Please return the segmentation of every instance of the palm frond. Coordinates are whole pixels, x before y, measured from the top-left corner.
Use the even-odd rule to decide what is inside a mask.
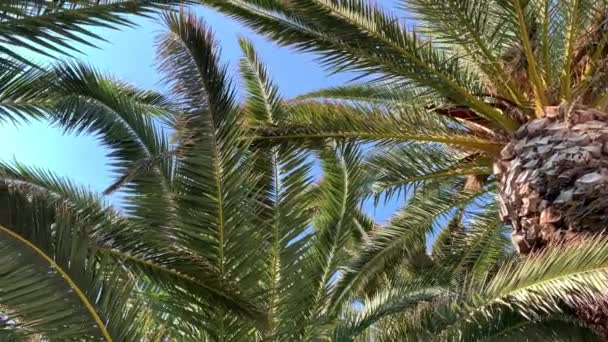
[[[380,148],[371,153],[366,159],[366,165],[375,176],[373,191],[377,201],[381,195],[387,200],[406,193],[409,189],[413,189],[427,182],[448,178],[471,175],[491,175],[491,164],[488,158],[478,154],[468,154],[442,145],[432,144],[418,144],[410,143]]]
[[[433,96],[425,89],[411,86],[395,87],[388,85],[378,85],[362,83],[362,84],[343,85],[329,88],[312,91],[296,97],[296,100],[318,99],[337,100],[352,101],[366,103],[379,104],[391,107],[396,107],[409,108],[411,103],[412,108],[420,108],[439,100]]]
[[[132,295],[134,283],[122,269],[97,256],[90,222],[85,214],[79,213],[63,203],[54,201],[49,202],[44,195],[24,196],[18,192],[11,191],[4,182],[2,193],[3,207],[1,232],[3,255],[7,259],[3,264],[4,270],[1,282],[5,282],[2,304],[10,320],[14,320],[17,329],[22,329],[28,334],[39,333],[52,338],[66,338],[75,337],[102,338],[110,342],[113,338],[131,341],[143,339],[149,326],[146,307]]]
[[[459,305],[448,304],[437,306],[433,310],[442,317],[442,322],[437,325],[438,321],[432,322],[436,329],[435,333],[442,339],[475,340],[496,335],[496,331],[512,330],[522,323],[541,322],[557,315],[569,315],[573,308],[595,300],[596,296],[605,291],[606,265],[608,253],[606,241],[600,238],[596,238],[568,246],[557,246],[522,260],[513,259],[501,267],[493,277],[480,285],[473,285],[465,289]],[[511,328],[505,327],[507,323]],[[509,322],[504,322],[507,317]]]
[[[41,82],[41,78],[44,78],[44,71],[21,64],[17,64],[17,68],[4,68],[0,67],[0,123],[9,121],[13,123],[26,122],[32,120],[45,118],[48,109],[45,95],[48,84]]]
[[[542,116],[544,106],[548,105],[546,80],[543,77],[542,67],[537,61],[533,44],[532,39],[534,33],[533,28],[529,19],[529,14],[527,5],[529,1],[523,0],[500,0],[496,3],[503,8],[506,19],[507,18],[514,21],[513,26],[517,28],[517,36],[521,42],[521,46],[526,62],[528,76],[534,93],[535,110],[538,116]]]
[[[328,334],[327,328],[315,322],[329,320],[339,312],[330,308],[331,292],[332,284],[341,264],[345,261],[348,256],[345,252],[345,247],[353,238],[358,229],[358,223],[355,216],[349,215],[358,209],[364,190],[367,185],[367,180],[360,166],[361,152],[353,143],[337,146],[336,151],[322,150],[320,154],[324,176],[319,186],[316,199],[318,210],[313,221],[313,227],[315,234],[313,239],[308,262],[310,263],[306,276],[309,277],[311,296],[304,325],[303,338],[319,338]]]
[[[430,41],[422,39],[415,31],[408,31],[395,16],[373,5],[357,1],[312,0],[284,3],[253,0],[236,0],[226,1],[209,0],[202,2],[228,14],[251,26],[260,33],[267,35],[283,45],[293,46],[303,51],[318,52],[321,56],[321,61],[335,71],[355,70],[370,75],[376,75],[381,80],[407,84],[412,82],[418,85],[431,88],[455,103],[466,105],[476,110],[479,115],[509,130],[514,129],[519,125],[508,117],[472,94],[480,94],[480,80],[460,63],[459,59],[434,46]]]
[[[374,324],[380,320],[394,314],[404,313],[422,303],[429,302],[435,297],[444,293],[444,289],[437,287],[428,287],[423,283],[414,283],[407,286],[387,289],[371,298],[366,298],[362,305],[361,309],[349,309],[340,320],[333,335],[333,341],[355,341],[357,337],[361,335]]]
[[[298,143],[305,146],[318,146],[320,141],[335,139],[378,143],[412,141],[435,142],[475,149],[493,154],[500,150],[501,143],[470,134],[469,130],[457,121],[428,111],[410,110],[397,111],[388,113],[381,108],[343,104],[305,102],[288,107],[291,116],[281,124],[257,128],[245,136],[256,144],[267,143]]]
[[[308,153],[288,148],[275,148],[269,151],[265,150],[257,152],[256,170],[262,175],[260,183],[261,202],[264,209],[257,212],[263,232],[261,250],[261,260],[264,264],[261,278],[264,290],[263,300],[266,305],[270,328],[266,334],[267,338],[286,339],[296,339],[297,326],[305,319],[305,312],[299,304],[303,300],[309,284],[308,280],[301,279],[301,274],[305,268],[304,258],[310,238],[308,231],[311,223],[311,207],[313,198],[309,189],[311,185],[310,171],[312,166],[308,160]]]
[[[20,165],[13,166],[2,164],[0,168],[0,178],[22,197],[43,196],[48,203],[67,205],[81,215],[80,222],[89,222],[90,226],[91,242],[98,257],[126,268],[143,279],[158,285],[162,290],[173,294],[180,299],[185,288],[194,296],[175,305],[193,304],[216,307],[222,307],[233,312],[238,316],[255,319],[261,312],[248,299],[241,297],[240,291],[229,284],[221,284],[216,270],[212,267],[177,248],[162,234],[135,220],[128,220],[104,205],[95,194],[51,173],[30,168]]]
[[[48,96],[52,111],[51,121],[63,129],[66,133],[87,134],[95,136],[110,149],[111,165],[120,176],[136,161],[165,154],[168,150],[168,139],[160,128],[152,121],[152,117],[165,115],[170,110],[170,104],[163,96],[147,91],[140,91],[132,86],[103,75],[86,64],[67,63],[55,65],[50,75],[53,79]],[[158,182],[169,187],[171,171],[171,164],[167,162],[157,165]]]
[[[253,148],[254,173],[259,176],[255,192],[259,194],[259,201],[262,206],[257,212],[256,216],[263,233],[261,237],[261,259],[263,264],[261,280],[264,294],[261,299],[264,303],[269,322],[269,329],[263,333],[264,338],[280,340],[291,340],[298,339],[298,324],[306,318],[306,313],[299,304],[305,301],[309,282],[300,279],[306,265],[304,261],[310,235],[306,232],[310,229],[313,196],[310,190],[312,184],[311,173],[312,166],[309,153],[297,148],[279,147]],[[283,101],[266,68],[259,57],[251,42],[241,38],[240,43],[244,56],[241,60],[240,68],[246,91],[244,114],[250,128],[281,122],[286,114]]]
[[[451,209],[470,203],[473,199],[489,191],[485,190],[479,193],[461,193],[462,183],[452,181],[441,183],[423,191],[417,192],[407,205],[398,212],[386,225],[371,233],[368,243],[362,246],[360,254],[348,262],[344,267],[345,271],[336,284],[334,291],[334,303],[341,303],[363,286],[372,277],[380,271],[388,269],[388,264],[395,263],[396,258],[402,257],[404,253],[411,256],[425,248],[427,234],[431,233],[434,228],[434,222],[439,217],[449,217]]]
[[[184,109],[183,119],[179,116],[176,120],[183,120],[182,126],[175,122],[174,127],[179,135],[177,148],[180,156],[176,170],[176,187],[178,206],[183,207],[185,215],[181,218],[186,223],[204,231],[212,229],[217,231],[206,232],[218,239],[209,250],[218,252],[211,258],[216,259],[217,266],[225,271],[224,246],[228,220],[226,215],[236,208],[234,203],[226,203],[225,199],[234,199],[239,202],[246,198],[241,186],[234,188],[236,184],[230,181],[231,177],[244,176],[238,171],[246,171],[238,161],[243,149],[236,138],[240,126],[233,102],[233,92],[226,77],[224,68],[220,67],[216,49],[211,32],[191,14],[176,14],[166,13],[164,19],[170,30],[162,39],[159,46],[159,54],[161,69],[173,86],[173,90]],[[194,205],[202,209],[202,213],[208,211],[207,218],[186,209]],[[209,194],[211,201],[194,196],[195,193]],[[236,214],[235,220],[243,214]],[[229,183],[232,187],[226,188]]]
[[[484,74],[490,84],[497,89],[498,94],[520,105],[524,105],[526,101],[525,96],[500,65],[499,61],[501,54],[512,40],[515,33],[508,24],[508,18],[494,2],[483,0],[451,0],[447,1],[433,0],[412,0],[403,2],[404,7],[416,16],[416,19],[422,21],[421,25],[424,32],[438,42],[464,50],[465,58],[469,58]]]
[[[502,341],[504,342],[516,340],[526,340],[530,341],[549,340],[561,342],[594,341],[599,341],[599,338],[590,330],[582,326],[578,322],[563,316],[557,316],[541,321],[527,320],[521,321],[521,318],[516,317],[510,322],[505,319],[503,324],[496,324],[496,329],[494,333],[490,333],[481,341]]]
[[[129,15],[149,16],[160,11],[169,9],[184,1],[141,1],[137,0],[71,1],[30,1],[8,0],[0,3],[0,41],[2,41],[0,63],[11,65],[16,61],[27,64],[32,64],[30,59],[15,51],[21,48],[48,56],[55,54],[66,54],[79,51],[71,44],[75,42],[84,45],[93,46],[93,40],[104,40],[95,31],[94,27],[111,28],[115,29],[122,26],[133,26],[134,22]]]
[[[593,0],[575,0],[569,3],[565,3],[561,5],[563,19],[566,23],[565,34],[565,42],[564,53],[562,59],[563,70],[560,76],[561,98],[569,102],[573,100],[572,83],[572,66],[575,53],[575,46],[577,39],[588,24],[595,13],[595,8],[598,2]]]
[[[169,201],[173,168],[172,157],[174,153],[169,150],[169,140],[161,125],[153,119],[167,114],[171,108],[170,102],[162,96],[150,91],[142,91],[128,84],[113,79],[84,64],[66,63],[55,65],[48,73],[40,77],[40,81],[35,88],[41,90],[41,97],[47,101],[48,116],[52,123],[69,133],[86,134],[96,137],[109,151],[110,165],[111,169],[116,175],[116,179],[107,189],[106,194],[121,189],[126,193],[124,210],[134,217],[144,218],[151,228],[159,229],[167,221],[166,210]]]
[[[260,123],[267,124],[273,124],[283,118],[285,114],[282,113],[281,102],[278,87],[273,83],[268,74],[267,68],[262,64],[260,59],[251,42],[241,37],[239,42],[244,55],[240,63],[240,69],[247,94],[246,100],[244,105],[247,117],[251,122],[248,124],[254,127]]]
[[[448,243],[444,240],[437,238],[433,245],[433,260],[447,273],[443,276],[451,282],[469,280],[477,280],[482,281],[496,270],[496,266],[506,259],[509,254],[510,241],[507,237],[507,228],[499,221],[494,199],[480,198],[476,206],[480,212],[470,213],[465,212],[457,217],[460,221],[450,223],[461,227],[453,229],[445,229],[446,233],[450,234]],[[467,214],[466,222],[463,216]]]
[[[248,152],[248,146],[241,139],[243,119],[234,101],[234,92],[224,66],[220,64],[217,47],[210,30],[193,15],[182,12],[164,14],[164,21],[170,31],[159,39],[158,57],[161,70],[164,74],[184,114],[175,115],[172,124],[175,131],[178,155],[174,175],[174,199],[175,203],[172,221],[175,226],[174,235],[182,248],[212,266],[219,276],[220,284],[233,285],[243,289],[255,289],[257,262],[260,252],[255,243],[262,233],[243,228],[256,222],[254,214],[259,210],[259,203],[255,202],[254,190],[257,180],[253,172],[253,161],[244,159]],[[230,315],[221,308],[209,311],[208,320],[218,335],[237,340],[252,327]],[[259,317],[263,322],[268,317]]]
[[[3,276],[1,281],[5,290],[0,296],[2,300],[2,310],[7,320],[14,321],[9,325],[25,334],[33,334],[38,333],[53,337],[62,333],[53,329],[54,319],[60,319],[65,330],[64,336],[81,336],[85,334],[103,335],[107,338],[109,334],[96,309],[88,311],[87,306],[93,306],[68,274],[43,252],[23,238],[10,230],[0,226],[3,238],[0,247],[3,256],[13,260],[4,260],[2,270]],[[73,290],[78,295],[65,298],[57,293],[68,293]],[[82,329],[83,326],[97,325],[97,329]],[[52,314],[48,311],[44,311],[45,306],[51,309],[54,317],[46,317]],[[49,277],[48,272],[56,268],[56,273]],[[29,299],[23,295],[30,293]]]

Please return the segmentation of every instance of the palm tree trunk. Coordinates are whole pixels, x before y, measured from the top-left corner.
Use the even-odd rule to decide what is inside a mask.
[[[515,248],[519,253],[526,254],[541,250],[549,245],[572,243],[599,234],[604,234],[608,224],[608,114],[593,109],[563,106],[546,108],[546,117],[531,121],[516,132],[515,137],[502,151],[494,166],[494,171],[499,184],[500,214],[502,219],[513,226],[512,238]],[[608,341],[608,296],[601,296],[596,302],[582,304],[573,308],[576,317]]]
[[[562,107],[547,107],[547,117],[534,120],[524,126],[515,133],[515,139],[504,148],[495,164],[494,171],[499,183],[501,218],[512,225],[514,245],[520,253],[527,253],[542,248],[548,244],[574,240],[602,233],[608,226],[608,114],[587,108],[572,108]]]

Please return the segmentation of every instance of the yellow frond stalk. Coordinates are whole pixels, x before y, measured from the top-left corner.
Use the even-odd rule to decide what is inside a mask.
[[[525,20],[524,11],[522,6],[520,0],[514,0],[519,30],[526,59],[528,66],[528,74],[531,81],[535,97],[535,113],[537,117],[542,117],[544,114],[544,108],[548,102],[546,96],[546,87],[545,82],[538,71],[535,56],[530,42],[528,29]]]
[[[89,300],[84,293],[64,269],[59,265],[47,254],[27,239],[16,233],[0,225],[0,232],[1,232],[18,241],[25,245],[50,264],[50,266],[58,272],[64,279],[68,285],[75,293],[89,312],[99,328],[106,342],[112,342],[112,338],[102,320],[98,314],[93,304]]]
[[[572,5],[572,9],[570,19],[568,25],[566,43],[564,61],[561,77],[561,99],[571,103],[572,98],[571,83],[571,67],[576,37],[576,27],[578,18],[576,9],[579,5],[579,0],[573,0]]]

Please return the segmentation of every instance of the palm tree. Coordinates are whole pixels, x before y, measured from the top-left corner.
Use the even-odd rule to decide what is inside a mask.
[[[321,62],[334,72],[356,71],[366,82],[317,91],[302,98],[338,100],[336,106],[310,104],[326,108],[294,117],[283,124],[257,129],[251,139],[262,141],[312,142],[333,139],[382,143],[375,162],[381,170],[378,190],[393,194],[411,184],[418,185],[467,176],[466,190],[496,187],[500,217],[513,228],[512,239],[519,254],[542,253],[550,245],[577,244],[604,232],[607,223],[605,195],[607,180],[605,167],[608,94],[606,90],[606,54],[608,9],[605,1],[589,0],[560,1],[542,0],[405,0],[401,2],[413,25],[408,25],[393,13],[361,0],[303,0],[299,1],[206,0],[202,2],[222,11],[283,45],[318,54]],[[344,278],[345,286],[356,284],[372,270],[401,253],[403,244],[413,234],[409,231],[400,235],[382,236],[371,242]],[[602,295],[574,303],[578,316],[608,339],[608,312]]]
[[[360,253],[361,244],[383,230],[360,210],[360,202],[369,190],[369,175],[358,145],[338,142],[315,146],[314,151],[288,145],[268,146],[245,138],[247,130],[282,124],[290,116],[311,107],[283,100],[250,42],[240,39],[243,55],[240,66],[246,99],[241,105],[235,102],[235,89],[220,62],[211,32],[192,15],[167,14],[164,18],[169,30],[159,41],[159,63],[174,91],[170,98],[137,89],[103,75],[83,64],[58,64],[51,70],[38,70],[14,88],[30,90],[29,103],[67,131],[96,135],[110,150],[116,181],[104,192],[125,191],[123,210],[115,210],[93,193],[51,173],[19,165],[1,164],[0,171],[3,186],[0,219],[3,265],[0,281],[4,333],[15,339],[34,336],[135,341],[164,339],[189,340],[310,340],[327,339],[347,341],[366,338],[368,334],[383,338],[428,336],[428,328],[401,331],[394,317],[453,297],[456,289],[470,284],[462,274],[473,274],[477,280],[487,278],[508,255],[502,224],[490,217],[463,220],[464,213],[453,221],[443,237],[436,240],[432,255],[427,256],[417,239],[410,240],[418,255],[399,263],[399,272],[383,272],[366,286],[344,288],[335,280],[341,269]],[[310,176],[315,157],[321,162],[324,177],[317,182]],[[484,192],[460,196],[493,202]],[[458,195],[457,186],[437,189],[440,193]],[[170,126],[172,141],[164,126]],[[394,222],[410,219],[399,216]],[[4,91],[7,98],[15,93]]]
[[[411,195],[407,205],[386,224],[380,226],[361,212],[361,201],[378,187],[391,189],[393,171],[424,172],[418,165],[437,157],[428,167],[441,167],[447,149],[441,145],[393,145],[387,140],[376,153],[364,155],[365,146],[340,139],[294,141],[277,139],[298,124],[300,134],[307,134],[318,120],[343,116],[355,125],[380,121],[385,102],[397,93],[377,93],[384,103],[370,115],[370,106],[283,100],[250,42],[240,40],[244,56],[240,64],[245,98],[241,104],[209,29],[192,15],[170,13],[163,16],[169,31],[159,39],[159,64],[173,93],[167,97],[117,81],[81,64],[58,64],[50,70],[37,70],[14,77],[16,85],[0,92],[3,99],[22,98],[67,131],[96,135],[108,149],[117,180],[104,192],[124,191],[124,204],[115,210],[95,194],[49,172],[16,164],[1,164],[0,261],[1,333],[17,341],[25,338],[135,341],[174,340],[268,341],[301,340],[413,340],[465,341],[506,338],[528,340],[547,338],[566,341],[596,338],[573,317],[570,307],[604,290],[608,257],[608,243],[601,239],[589,240],[583,250],[568,245],[541,251],[524,261],[512,255],[504,234],[505,227],[495,214],[496,204],[492,186],[474,188],[464,172],[440,181],[426,181]],[[445,226],[427,251],[427,232],[435,226]],[[323,177],[316,181],[309,172],[318,159]],[[372,189],[369,182],[377,176],[376,165],[383,165],[383,177]],[[461,160],[466,151],[451,150],[450,157]],[[445,122],[445,129],[452,129],[453,122]],[[29,97],[18,97],[25,88]],[[402,153],[413,156],[403,161]]]

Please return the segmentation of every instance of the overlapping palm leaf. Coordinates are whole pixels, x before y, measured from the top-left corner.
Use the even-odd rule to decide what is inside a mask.
[[[7,277],[18,277],[28,298],[15,295],[1,310],[12,315],[4,330],[12,334],[59,336],[47,310],[51,307],[64,314],[66,333],[78,334],[82,322],[103,322],[88,325],[87,334],[120,340],[167,338],[194,340],[436,340],[443,341],[555,337],[559,325],[569,327],[562,340],[593,337],[569,317],[572,306],[605,291],[607,249],[604,241],[594,240],[520,260],[512,256],[501,223],[496,220],[490,162],[524,115],[534,115],[529,98],[538,106],[547,102],[545,89],[570,82],[579,86],[573,94],[561,89],[561,96],[591,95],[600,80],[565,79],[550,68],[557,55],[550,48],[560,44],[553,31],[569,37],[580,31],[576,18],[590,22],[587,9],[597,5],[592,1],[568,6],[542,1],[453,1],[455,11],[447,14],[435,0],[415,0],[407,3],[426,25],[420,32],[403,25],[396,16],[362,1],[336,0],[271,1],[251,0],[205,1],[285,45],[321,54],[321,61],[334,71],[359,71],[372,82],[317,91],[295,100],[283,100],[251,43],[241,38],[243,103],[238,103],[237,85],[223,65],[211,30],[191,13],[167,13],[163,17],[169,31],[159,39],[159,65],[172,91],[169,97],[140,91],[77,63],[7,75],[8,84],[3,91],[7,112],[49,116],[65,130],[96,135],[109,150],[116,179],[105,193],[124,192],[124,212],[115,211],[98,202],[98,198],[64,180],[26,168],[2,165],[2,179],[12,190],[5,195],[11,206],[21,205],[24,223],[6,222],[2,249],[11,254],[27,251],[5,264],[27,272],[7,272]],[[404,206],[385,224],[374,223],[361,211],[362,202],[372,195],[393,197],[406,196]],[[517,84],[518,64],[496,65],[514,44],[522,44],[520,57],[528,62],[529,89]],[[530,69],[530,44],[537,44],[547,56]],[[538,7],[561,16],[534,18],[533,9]],[[540,23],[540,35],[528,37],[529,21]],[[60,267],[67,276],[43,274],[50,265]],[[577,59],[567,42],[560,60]],[[311,172],[318,160],[322,178],[315,182]],[[109,307],[104,295],[121,299]],[[26,300],[48,295],[48,301]],[[69,292],[77,285],[83,296]],[[432,43],[417,32],[434,37]],[[46,210],[30,209],[43,203]],[[469,25],[459,25],[472,15]],[[127,318],[137,324],[125,326]],[[38,280],[49,287],[36,287]]]
[[[104,38],[95,32],[95,28],[116,28],[135,25],[131,15],[148,16],[179,4],[186,4],[190,2],[176,1],[147,1],[125,0],[95,1],[82,0],[68,1],[30,1],[8,0],[0,3],[0,10],[2,14],[0,18],[0,63],[5,67],[13,65],[15,61],[22,63],[31,64],[31,60],[24,52],[28,51],[42,54],[48,56],[67,54],[80,51],[74,44],[93,46],[93,41]]]
[[[595,275],[573,284],[563,272],[563,288],[553,284],[532,300],[493,297],[504,305],[486,305],[476,299],[487,284],[507,275],[500,267],[509,253],[502,226],[497,222],[495,207],[489,200],[495,188],[491,162],[517,128],[531,118],[542,114],[544,106],[577,100],[606,110],[605,80],[602,73],[606,58],[605,3],[601,1],[500,1],[478,0],[455,1],[407,0],[399,2],[410,22],[376,4],[361,0],[318,0],[288,1],[232,0],[224,1],[204,0],[206,4],[223,12],[280,44],[316,54],[320,62],[333,72],[354,71],[360,83],[313,91],[289,103],[292,107],[284,122],[263,128],[256,126],[251,138],[264,146],[298,146],[317,151],[320,147],[363,141],[369,173],[376,178],[375,186],[368,188],[369,194],[394,199],[403,194],[406,204],[385,226],[366,233],[365,242],[337,277],[331,307],[354,299],[356,309],[365,301],[373,313],[387,286],[419,277],[424,269],[437,277],[429,284],[447,289],[441,296],[423,301],[412,309],[375,322],[360,337],[382,337],[382,330],[399,332],[381,338],[407,339],[471,340],[530,334],[537,338],[561,323],[572,324],[569,310],[575,301],[570,290],[586,292],[597,287],[596,281],[605,275],[604,270],[591,271]],[[470,309],[483,315],[461,322],[438,323],[437,317],[459,317]],[[514,260],[508,264],[523,271],[529,261]],[[353,328],[364,314],[355,311],[349,315]],[[559,266],[543,265],[547,271],[560,273]],[[529,275],[510,272],[512,279],[523,279]],[[564,263],[583,261],[571,254]],[[436,246],[428,246],[429,237],[436,237]],[[560,302],[549,309],[544,304]],[[529,320],[530,311],[538,314]]]

